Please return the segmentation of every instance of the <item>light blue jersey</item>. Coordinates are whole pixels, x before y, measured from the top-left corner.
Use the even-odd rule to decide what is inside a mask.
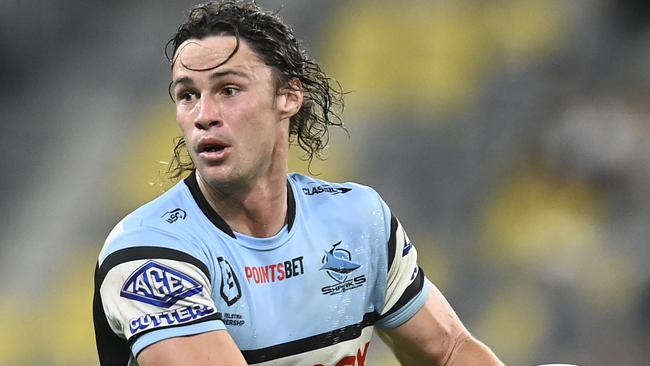
[[[398,326],[414,315],[424,304],[427,294],[427,281],[417,265],[417,253],[400,224],[377,193],[368,187],[352,183],[335,184],[293,173],[288,176],[288,224],[272,238],[256,238],[233,232],[210,206],[200,191],[194,173],[159,197],[128,215],[111,232],[100,254],[95,279],[96,292],[94,310],[97,343],[101,365],[135,365],[138,353],[147,346],[164,339],[226,329],[250,365],[364,365],[372,330],[375,326],[390,328]]]

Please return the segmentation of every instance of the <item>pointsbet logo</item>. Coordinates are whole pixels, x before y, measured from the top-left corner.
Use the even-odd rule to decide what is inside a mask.
[[[303,262],[303,256],[284,261],[267,265],[257,266],[244,266],[244,272],[248,283],[263,284],[286,280],[301,275],[305,273]]]

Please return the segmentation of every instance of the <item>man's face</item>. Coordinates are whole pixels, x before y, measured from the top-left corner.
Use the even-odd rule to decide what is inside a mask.
[[[192,39],[185,41],[178,49],[172,73],[172,94],[176,102],[176,118],[184,136],[187,148],[200,177],[207,183],[216,188],[251,184],[269,174],[275,164],[286,164],[286,158],[280,162],[278,150],[288,149],[288,118],[279,104],[272,69],[261,61],[245,41],[241,40],[238,52],[226,63],[216,68],[212,68],[223,62],[235,49],[236,39],[231,36],[211,36],[200,40]]]

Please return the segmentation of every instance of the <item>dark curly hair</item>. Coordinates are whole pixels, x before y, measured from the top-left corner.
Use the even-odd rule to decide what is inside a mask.
[[[277,14],[266,11],[253,2],[245,2],[233,0],[221,0],[198,5],[190,10],[187,21],[180,26],[172,39],[168,41],[165,47],[165,55],[173,67],[180,45],[188,39],[201,39],[213,35],[226,35],[233,36],[237,39],[236,47],[224,62],[208,69],[214,69],[224,64],[238,51],[240,40],[245,40],[262,61],[273,69],[277,88],[286,87],[291,79],[298,79],[304,92],[304,101],[299,111],[290,118],[289,133],[289,141],[298,145],[305,153],[303,158],[311,163],[314,157],[323,160],[322,152],[329,140],[328,127],[335,126],[344,128],[340,116],[343,110],[343,92],[339,83],[325,74],[317,62],[309,57],[306,51],[294,36],[293,30],[280,19]],[[184,172],[193,170],[194,165],[187,153],[183,136],[175,140],[174,154],[168,172],[171,178],[179,178]],[[170,56],[169,49],[171,45],[172,51]]]

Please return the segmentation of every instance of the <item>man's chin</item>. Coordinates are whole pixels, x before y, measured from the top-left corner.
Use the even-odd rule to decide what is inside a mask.
[[[203,181],[205,183],[212,187],[212,188],[222,190],[231,187],[237,186],[239,180],[237,176],[230,167],[221,165],[216,166],[209,166],[197,167],[198,174]]]

